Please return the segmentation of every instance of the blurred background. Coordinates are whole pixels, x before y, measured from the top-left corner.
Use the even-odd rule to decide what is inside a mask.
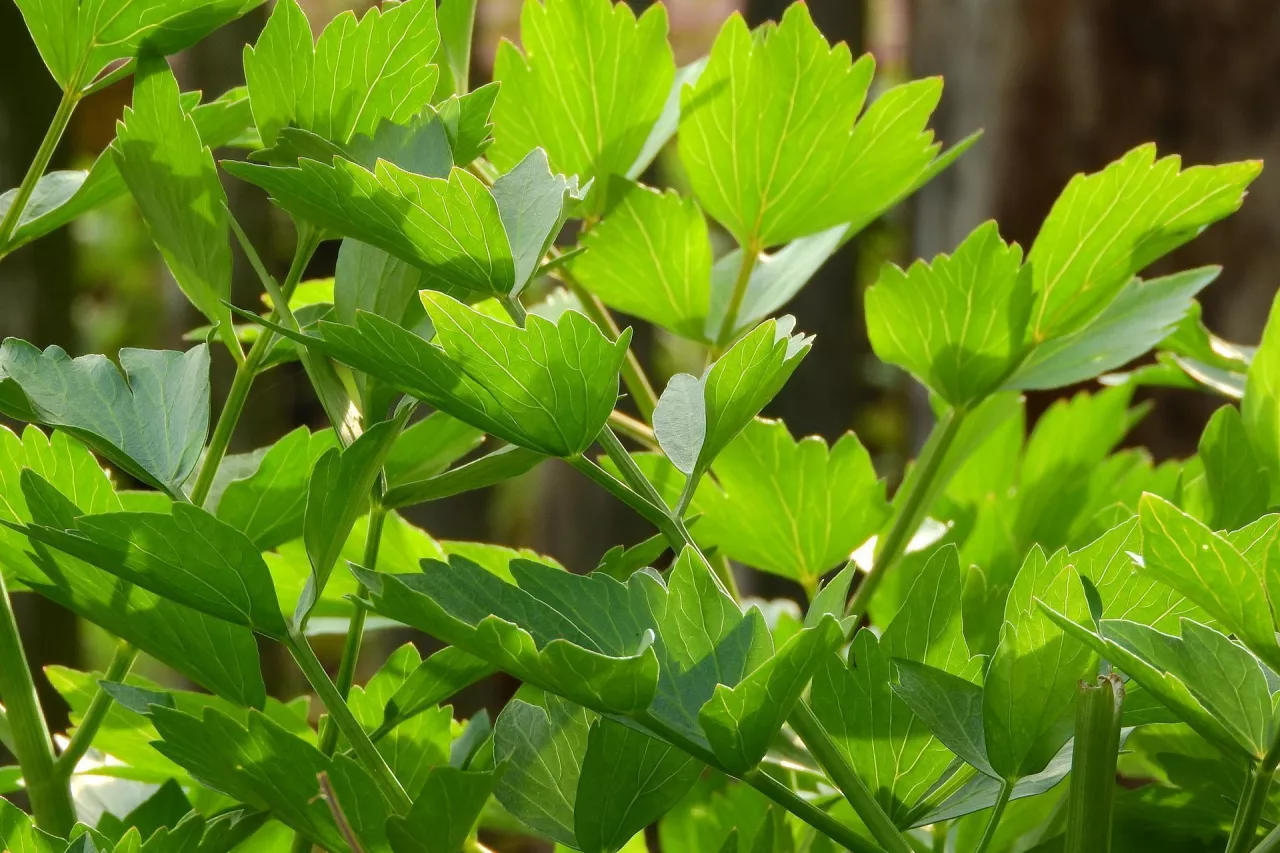
[[[1102,0],[809,0],[812,15],[828,38],[877,57],[880,87],[912,76],[943,75],[947,87],[933,127],[948,144],[981,127],[986,135],[955,167],[838,253],[790,306],[800,329],[817,335],[816,347],[767,414],[784,418],[795,435],[817,433],[833,441],[845,430],[855,429],[893,485],[931,424],[926,401],[903,375],[880,364],[869,351],[860,298],[881,264],[949,251],[979,222],[994,217],[1005,237],[1029,245],[1055,197],[1075,171],[1094,171],[1137,144],[1154,139],[1162,154],[1179,152],[1188,164],[1280,156],[1280,4],[1246,0],[1132,0],[1123,4]],[[38,345],[60,344],[73,355],[128,347],[183,348],[182,334],[199,320],[172,284],[128,197],[11,255],[0,268],[0,336],[20,336]],[[584,572],[613,544],[634,543],[649,534],[642,523],[565,466],[552,462],[503,487],[418,508],[407,515],[437,538],[477,539],[536,549]],[[1230,341],[1257,342],[1280,272],[1280,173],[1264,172],[1241,211],[1172,256],[1160,272],[1220,262],[1226,271],[1202,297],[1207,326]],[[5,73],[0,86],[0,188],[18,185],[59,98],[12,2],[0,5],[0,47]],[[267,445],[301,422],[320,428],[325,420],[300,369],[288,364],[259,379],[231,450],[244,451]],[[111,649],[105,638],[47,601],[23,594],[18,602],[33,665],[102,666]],[[242,83],[241,47],[255,39],[270,10],[266,5],[173,60],[183,89],[202,89],[209,98]],[[1158,406],[1129,439],[1149,447],[1157,460],[1190,454],[1215,401],[1194,391],[1141,391]],[[667,0],[677,63],[684,64],[704,55],[725,16],[740,10],[752,25],[780,16],[787,0]],[[127,80],[83,102],[51,168],[85,168],[110,140],[131,88]],[[226,181],[235,214],[278,274],[287,267],[294,240],[290,225],[255,188]],[[487,81],[499,37],[518,38],[519,0],[481,0],[472,73],[475,82]],[[639,328],[635,345],[659,384],[683,364],[670,344]],[[266,655],[268,682],[282,696],[302,689],[289,663]],[[351,3],[340,0],[302,0],[316,30]],[[502,696],[503,684],[481,686],[459,702],[459,717]],[[259,285],[246,264],[237,274],[235,300],[245,306],[257,304]],[[646,181],[679,186],[681,179],[673,159],[659,159]],[[366,665],[374,666],[406,636],[389,635],[367,645]],[[331,276],[338,243],[324,245],[307,276]],[[224,397],[233,365],[215,360],[215,401]],[[44,697],[55,727],[65,726],[65,706],[51,691]],[[770,596],[798,593],[755,575],[755,593]],[[1048,402],[1032,399],[1032,417]],[[338,639],[325,651],[336,661]]]

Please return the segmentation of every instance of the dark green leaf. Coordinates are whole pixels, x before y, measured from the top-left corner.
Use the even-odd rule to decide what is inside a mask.
[[[177,497],[182,494],[182,484],[193,471],[201,452],[209,421],[209,348],[200,345],[187,352],[123,349],[119,352],[123,373],[103,355],[87,355],[73,360],[56,345],[42,352],[27,342],[9,337],[0,347],[0,411],[13,418],[66,430],[134,476]]]
[[[893,690],[939,741],[969,765],[989,776],[999,778],[988,759],[983,720],[983,689],[969,681],[936,668],[912,661],[902,660],[895,662],[897,681],[893,683]]]
[[[389,729],[451,697],[458,692],[492,673],[493,669],[490,665],[458,648],[450,646],[440,650],[420,662],[405,678],[385,704],[380,729]]]
[[[387,821],[387,834],[393,853],[459,853],[473,828],[494,786],[494,773],[466,772],[452,767],[431,767],[421,791],[407,816],[393,816]]]
[[[513,445],[508,445],[446,472],[424,479],[393,485],[383,497],[383,504],[391,509],[436,500],[465,492],[487,487],[524,474],[546,458],[543,454]]]
[[[574,815],[580,780],[582,756],[586,752],[591,724],[596,714],[555,696],[544,695],[539,704],[531,704],[518,698],[509,703],[498,717],[494,733],[494,758],[499,765],[506,764],[506,769],[495,785],[495,798],[516,818],[542,835],[569,846],[579,847],[574,831]]]

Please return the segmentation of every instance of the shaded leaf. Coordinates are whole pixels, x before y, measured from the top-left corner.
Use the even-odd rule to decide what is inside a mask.
[[[508,239],[515,267],[512,290],[506,295],[515,296],[529,283],[567,218],[571,203],[583,200],[587,187],[579,188],[578,177],[552,173],[544,150],[535,148],[510,170],[496,179],[491,189]]]
[[[332,431],[312,432],[305,427],[300,427],[287,434],[265,450],[252,473],[228,483],[217,501],[215,512],[218,518],[245,533],[259,550],[269,550],[301,535],[307,494],[307,484],[316,461],[329,449],[335,446],[336,440]]]
[[[432,767],[421,791],[407,816],[390,816],[387,826],[387,835],[393,853],[457,853],[461,850],[494,786],[494,773],[466,772],[452,767]]]

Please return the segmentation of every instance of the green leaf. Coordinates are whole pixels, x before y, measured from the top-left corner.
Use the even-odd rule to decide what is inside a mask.
[[[1130,518],[1085,547],[1070,553],[1068,560],[1082,576],[1090,581],[1102,602],[1102,618],[1109,620],[1126,620],[1145,624],[1164,632],[1174,631],[1184,616],[1200,619],[1207,618],[1201,610],[1179,593],[1139,570],[1135,557],[1142,550],[1142,535],[1137,518]]]
[[[940,80],[919,81],[888,91],[855,127],[875,66],[869,55],[853,64],[847,46],[830,47],[813,23],[804,4],[792,4],[778,23],[751,34],[740,16],[730,17],[717,38],[704,72],[682,95],[679,143],[681,157],[702,206],[734,235],[740,245],[763,248],[855,220],[859,229],[900,197],[933,158],[932,136],[921,132],[941,93]]]
[[[264,188],[288,213],[383,250],[423,269],[429,287],[443,290],[460,289],[490,296],[504,296],[513,290],[515,274],[511,248],[495,200],[479,179],[455,167],[447,179],[421,176],[380,160],[372,170],[336,157],[330,165],[303,158],[297,167],[281,167],[229,161],[223,167],[235,176]]]
[[[24,537],[6,527],[1,537],[0,561],[28,587],[142,650],[220,696],[243,705],[262,707],[265,692],[254,638],[250,632],[162,598],[84,562],[26,543]],[[49,440],[35,427],[27,427],[21,441],[6,429],[0,429],[0,491],[7,497],[0,505],[0,520],[13,525],[60,523],[40,505],[29,507],[20,482],[24,467],[49,480],[62,492],[74,496],[88,513],[112,513],[122,509],[101,466],[85,448],[58,432]],[[72,517],[81,513],[73,506]]]
[[[366,431],[347,448],[331,448],[317,460],[308,483],[303,528],[303,537],[312,570],[298,603],[293,622],[302,629],[324,588],[357,519],[368,511],[371,491],[380,474],[382,467],[411,411],[405,407],[399,415],[390,420],[377,423]]]
[[[1270,506],[1270,485],[1266,470],[1251,445],[1239,410],[1233,405],[1225,405],[1213,414],[1201,436],[1197,453],[1203,465],[1205,478],[1203,519],[1210,528],[1216,530],[1240,528],[1260,518]]]
[[[1101,313],[1144,267],[1195,237],[1206,227],[1239,208],[1246,188],[1259,173],[1261,162],[1247,161],[1216,166],[1199,166],[1180,171],[1181,160],[1176,155],[1157,160],[1154,144],[1137,147],[1098,173],[1075,176],[1057,199],[1027,256],[1033,271],[1035,299],[1029,326],[1031,343],[1037,344],[1081,330]]]
[[[448,646],[422,660],[404,679],[384,705],[380,730],[387,730],[449,698],[461,690],[488,676],[494,671],[490,665],[458,648]]]
[[[440,42],[434,61],[440,70],[440,78],[436,91],[436,99],[440,100],[447,95],[467,95],[470,69],[476,7],[476,0],[442,0],[437,11]]]
[[[1098,660],[1091,650],[1065,635],[1035,603],[1040,600],[1078,621],[1088,617],[1088,605],[1078,576],[1061,551],[1048,560],[1040,549],[1035,547],[1022,565],[1008,598],[999,644],[986,672],[983,695],[983,719],[990,766],[1005,780],[1039,773],[1073,733],[1077,682],[1095,669]]]
[[[757,765],[766,753],[810,681],[818,665],[844,641],[844,633],[834,616],[823,619],[816,627],[804,629],[794,635],[766,661],[733,686],[717,685],[711,698],[704,704],[699,713],[699,722],[717,758],[729,772],[745,773]]]
[[[568,311],[554,324],[533,315],[524,330],[499,321],[444,296],[424,291],[422,297],[437,333],[432,343],[373,315],[359,314],[356,328],[322,322],[319,337],[278,330],[306,344],[316,346],[335,359],[383,379],[399,389],[489,433],[543,454],[570,457],[587,450],[604,426],[617,398],[617,375],[631,336],[627,333],[612,342],[581,313]]]
[[[586,751],[591,723],[596,715],[581,707],[552,695],[543,695],[539,704],[531,704],[518,698],[511,701],[498,717],[494,732],[494,758],[500,764],[506,763],[506,769],[495,785],[495,798],[512,814],[524,824],[547,838],[574,847],[579,846],[574,831],[574,814],[581,770],[582,755]]]
[[[598,0],[524,0],[520,31],[523,53],[508,41],[500,43],[494,63],[494,80],[502,84],[493,112],[496,140],[488,156],[502,171],[511,168],[536,146],[545,149],[553,169],[597,184],[589,211],[599,212],[610,175],[625,175],[643,147],[650,130],[661,113],[676,70],[671,49],[667,42],[667,14],[662,6],[649,7],[638,20],[627,4]]]
[[[445,472],[454,463],[480,446],[485,438],[482,432],[442,412],[433,412],[427,417],[405,428],[393,446],[383,466],[390,488],[432,479]]]
[[[540,148],[535,148],[510,170],[496,179],[491,189],[509,242],[515,266],[514,284],[509,296],[518,295],[534,276],[568,216],[571,204],[583,200],[588,189],[586,184],[580,190],[578,177],[556,174],[551,170],[546,153]]]
[[[255,545],[243,534],[199,508],[183,503],[173,503],[169,512],[116,512],[76,516],[70,525],[27,524],[24,530],[31,539],[57,549],[152,592],[199,611],[280,640],[287,633],[270,574]],[[23,471],[22,490],[28,505],[66,499],[37,474]]]
[[[72,359],[59,347],[52,346],[42,352],[25,341],[9,338],[0,345],[0,411],[13,418],[67,431],[135,477],[176,497],[182,495],[182,485],[194,468],[202,450],[209,419],[209,352],[203,344],[187,352],[122,349],[119,356],[123,373],[103,355],[94,354]]]
[[[434,3],[423,0],[409,0],[384,10],[372,9],[358,20],[353,12],[342,12],[328,24],[312,48],[310,25],[296,0],[279,2],[255,46],[244,50],[244,68],[255,119],[265,145],[272,146],[281,128],[293,125],[338,143],[347,143],[357,134],[372,135],[383,119],[402,124],[428,104],[438,79],[438,69],[430,64],[439,40]]]
[[[491,115],[500,85],[492,82],[460,97],[450,97],[437,106],[437,112],[444,124],[453,153],[455,165],[465,167],[484,154],[493,143]]]
[[[1168,502],[1154,495],[1144,495],[1139,507],[1143,538],[1143,571],[1181,594],[1201,608],[1273,668],[1280,668],[1280,645],[1277,641],[1268,598],[1263,582],[1250,563],[1232,544]]]
[[[1210,266],[1149,280],[1135,278],[1126,284],[1098,316],[1077,332],[1047,341],[1032,349],[1025,360],[1003,386],[1010,389],[1044,389],[1062,387],[1085,381],[1114,370],[1141,356],[1169,336],[1191,309],[1196,295],[1217,278],[1222,268]]]
[[[132,106],[126,109],[112,148],[117,167],[140,209],[149,232],[183,294],[214,325],[230,346],[235,346],[230,312],[225,304],[230,292],[232,264],[226,196],[218,177],[212,154],[204,145],[194,119],[182,109],[177,81],[164,58],[148,55],[138,60]]]
[[[390,816],[386,829],[391,848],[396,853],[460,853],[494,787],[494,774],[487,772],[467,772],[448,766],[431,767],[421,791],[407,816]]]
[[[543,454],[513,445],[508,445],[443,473],[420,480],[401,483],[390,488],[383,497],[384,507],[395,508],[427,502],[494,485],[526,473],[546,458]]]
[[[319,790],[318,774],[331,771],[330,762],[320,751],[260,713],[251,711],[244,724],[211,707],[198,716],[175,709],[152,705],[150,717],[161,739],[154,746],[166,757],[188,770],[192,776],[241,802],[259,809],[270,809],[274,817],[326,848],[343,851],[347,847]],[[378,790],[372,780],[356,766],[347,769],[362,776],[367,792]]]
[[[867,331],[878,358],[905,368],[951,405],[963,408],[981,400],[999,386],[1022,355],[1024,330],[1030,305],[1030,281],[1022,266],[1022,250],[1001,240],[995,222],[988,222],[974,231],[951,256],[939,255],[930,265],[918,260],[906,272],[891,264],[885,266],[877,283],[866,294]]]
[[[582,236],[581,244],[587,251],[571,260],[569,269],[576,280],[613,309],[641,318],[694,341],[708,340],[707,315],[710,299],[712,253],[705,221],[696,202],[671,191],[662,192],[617,177],[609,190],[609,205],[602,220]]]
[[[426,560],[419,575],[355,572],[368,588],[376,611],[427,632],[533,684],[588,706],[621,713],[642,710],[650,704],[656,684],[658,664],[645,623],[643,592],[635,578],[626,587],[602,575],[582,579],[586,596],[601,595],[613,605],[574,613],[587,620],[580,626],[560,611],[519,587],[509,584],[469,560],[454,555],[448,564]],[[512,570],[519,569],[518,578],[532,582],[546,572],[565,573],[533,562],[515,561]]]
[[[895,661],[897,680],[892,685],[895,695],[902,699],[934,736],[965,762],[986,775],[999,778],[988,759],[983,720],[983,689],[965,679],[924,664],[907,660]]]
[[[574,807],[574,834],[580,848],[587,853],[614,853],[624,848],[629,840],[664,814],[687,794],[705,768],[702,764],[681,751],[632,728],[602,716],[592,723],[580,771]]]
[[[712,545],[732,559],[799,582],[807,591],[815,590],[818,579],[833,567],[848,560],[853,551],[877,531],[889,515],[882,479],[878,481],[868,453],[853,433],[846,433],[830,450],[820,437],[807,437],[796,443],[783,422],[755,419],[724,448],[711,467],[721,488],[709,487],[699,492],[696,505],[701,514],[695,531],[699,541]]]
[[[675,374],[665,389],[654,414],[654,430],[660,445],[679,471],[699,478],[729,442],[751,422],[780,390],[811,346],[812,338],[792,333],[794,318],[787,316],[766,322],[731,346],[699,379],[687,374]]]
[[[4,799],[0,799],[0,848],[17,853],[63,853],[65,844],[62,840],[35,827],[31,818],[15,805]]]
[[[855,636],[848,664],[831,654],[815,676],[811,694],[812,709],[850,765],[859,768],[864,780],[891,819],[899,820],[944,772],[952,760],[951,754],[911,711],[911,707],[893,691],[893,666],[903,660],[927,665],[942,672],[972,681],[980,672],[979,660],[971,659],[962,632],[961,591],[962,576],[955,547],[943,547],[928,561],[909,589],[900,610],[878,640],[872,631],[862,630]]]
[[[209,33],[259,5],[260,0],[60,0],[19,0],[18,5],[43,59],[61,88],[83,88],[113,61],[133,57],[144,47],[158,54],[175,53],[198,42]]]
[[[259,550],[269,550],[302,535],[308,480],[317,460],[337,442],[331,429],[314,433],[305,427],[299,427],[286,435],[265,450],[252,472],[227,484],[214,508],[216,517],[247,535]]]
[[[1274,301],[1257,351],[1248,367],[1241,409],[1246,432],[1256,452],[1269,473],[1271,502],[1275,503],[1280,494],[1280,294]]]

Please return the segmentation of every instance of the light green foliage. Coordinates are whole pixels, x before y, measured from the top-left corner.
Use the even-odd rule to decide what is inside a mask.
[[[301,535],[310,473],[320,456],[335,445],[336,440],[331,430],[313,433],[305,427],[299,427],[284,436],[260,455],[250,473],[230,481],[221,492],[214,511],[218,518],[245,533],[261,551],[271,549]],[[231,466],[227,459],[224,469]]]
[[[683,198],[672,191],[661,192],[633,182],[618,180],[610,192],[610,205],[603,220],[584,235],[580,242],[587,251],[570,262],[571,273],[589,290],[609,306],[697,341],[707,336],[707,312],[710,304],[712,255],[706,222],[695,200]]]
[[[273,144],[281,128],[293,125],[340,144],[349,142],[356,134],[372,135],[383,120],[402,124],[427,105],[436,85],[439,70],[430,63],[439,41],[434,4],[423,0],[410,0],[384,10],[372,9],[358,20],[353,12],[343,12],[330,23],[313,46],[309,22],[295,0],[281,0],[255,46],[245,49],[244,68],[256,124],[265,145]]]
[[[1249,440],[1239,409],[1231,404],[1219,409],[1210,419],[1201,436],[1197,456],[1203,468],[1203,479],[1184,480],[1182,502],[1185,509],[1215,530],[1240,528],[1262,516],[1270,505],[1270,489],[1269,476]]]
[[[810,436],[795,442],[783,422],[755,419],[717,456],[712,468],[720,488],[708,485],[698,492],[697,504],[702,516],[697,525],[697,539],[749,565],[798,581],[806,590],[814,590],[820,576],[843,561],[883,524],[888,514],[883,482],[877,479],[867,451],[852,433],[845,434],[830,450],[822,439]]]
[[[855,126],[870,85],[874,63],[868,56],[852,64],[847,45],[830,46],[814,25],[804,4],[793,4],[778,24],[753,35],[739,16],[730,17],[713,46],[708,63],[697,82],[682,93],[679,147],[695,192],[704,208],[744,245],[758,250],[850,221],[867,223],[904,193],[933,158],[932,136],[922,130],[941,93],[940,80],[920,81],[891,91]],[[892,145],[877,138],[888,129],[893,137]]]
[[[945,771],[953,755],[927,727],[892,690],[894,668],[902,661],[926,664],[940,672],[971,681],[979,674],[978,660],[971,659],[962,634],[960,596],[962,578],[955,548],[946,546],[933,557],[914,581],[900,610],[878,640],[872,631],[862,630],[855,637],[847,662],[830,655],[814,677],[812,696],[813,710],[829,731],[846,759],[855,767],[865,768],[864,779],[891,818],[900,819]]]
[[[209,356],[207,346],[198,346],[187,352],[126,349],[120,351],[120,369],[100,354],[70,358],[60,347],[52,346],[42,352],[25,341],[9,338],[0,347],[0,410],[9,417],[67,431],[140,480],[178,496],[197,463],[209,423]]]
[[[1004,244],[993,221],[974,231],[951,256],[941,255],[930,264],[918,261],[905,271],[888,264],[866,296],[869,338],[880,359],[905,367],[952,406],[965,407],[981,400],[999,386],[1022,355],[1025,325],[1030,307],[1030,282],[1021,264],[1021,249]]]
[[[153,240],[182,291],[230,343],[233,338],[230,313],[224,303],[229,298],[232,266],[226,200],[210,150],[204,146],[195,120],[182,108],[177,82],[164,59],[146,55],[138,63],[132,106],[127,108],[113,146],[117,167],[140,209]]]
[[[661,112],[676,69],[668,42],[666,9],[660,5],[651,6],[637,19],[628,4],[597,0],[524,0],[520,19],[521,49],[505,41],[499,46],[494,65],[494,79],[502,84],[493,113],[496,140],[488,155],[501,170],[510,169],[535,147],[544,148],[554,169],[595,183],[593,210],[598,212],[611,176],[627,174]]]
[[[1274,503],[1280,494],[1280,319],[1280,297],[1273,303],[1259,347],[1247,369],[1247,379],[1241,403],[1241,411],[1247,435],[1262,463],[1267,468],[1270,485],[1270,500]]]
[[[1182,171],[1180,157],[1170,156],[1157,160],[1154,144],[1137,147],[1099,173],[1075,176],[1055,203],[1028,254],[1036,294],[1029,327],[1031,342],[1036,344],[1079,330],[1116,298],[1130,279],[1153,261],[1193,238],[1206,226],[1232,213],[1242,202],[1244,191],[1262,168],[1257,160],[1212,167],[1196,166]]]

